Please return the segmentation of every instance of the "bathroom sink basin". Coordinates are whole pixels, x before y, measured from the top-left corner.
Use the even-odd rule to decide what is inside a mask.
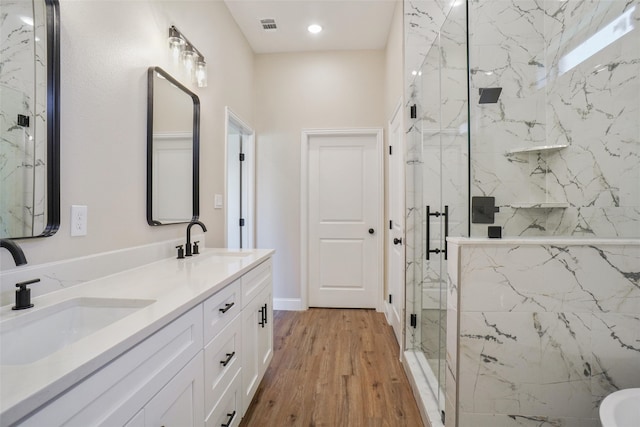
[[[50,306],[24,313],[19,316],[0,322],[0,365],[18,365],[29,364],[48,356],[77,341],[129,315],[156,301],[153,300],[98,298],[75,298]]]
[[[607,396],[601,403],[599,411],[600,419],[603,427],[635,427],[640,426],[640,388],[632,388],[617,391]]]

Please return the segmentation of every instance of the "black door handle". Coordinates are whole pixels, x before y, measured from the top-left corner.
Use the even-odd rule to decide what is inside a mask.
[[[394,238],[393,241],[394,245],[401,245],[402,243],[402,238]]]
[[[374,234],[375,232],[376,231],[372,228],[371,228],[368,230],[369,234]]]

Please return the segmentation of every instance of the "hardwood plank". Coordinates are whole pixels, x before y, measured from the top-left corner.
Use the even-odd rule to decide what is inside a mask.
[[[312,427],[423,427],[419,411],[399,358],[399,349],[392,331],[383,314],[370,310],[336,309],[312,309],[302,312],[274,311],[274,357],[240,426],[245,427],[280,427],[289,426]]]

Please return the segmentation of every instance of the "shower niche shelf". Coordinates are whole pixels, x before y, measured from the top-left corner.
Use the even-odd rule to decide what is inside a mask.
[[[523,203],[514,203],[510,205],[511,208],[516,209],[565,209],[569,207],[569,203],[559,202],[525,202]]]
[[[520,154],[539,153],[550,153],[561,150],[568,147],[568,144],[559,144],[557,145],[550,145],[542,146],[526,147],[514,149],[507,152],[508,155]]]

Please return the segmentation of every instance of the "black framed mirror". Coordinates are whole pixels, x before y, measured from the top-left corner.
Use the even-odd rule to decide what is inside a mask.
[[[190,222],[199,218],[199,137],[200,105],[199,98],[160,67],[149,67],[148,72],[147,152],[147,221],[149,225],[156,226]]]
[[[2,70],[0,80],[0,237],[19,239],[52,236],[60,227],[60,147],[59,118],[60,58],[59,35],[59,6],[57,0],[2,0],[3,21],[0,30],[0,50],[2,54]]]

